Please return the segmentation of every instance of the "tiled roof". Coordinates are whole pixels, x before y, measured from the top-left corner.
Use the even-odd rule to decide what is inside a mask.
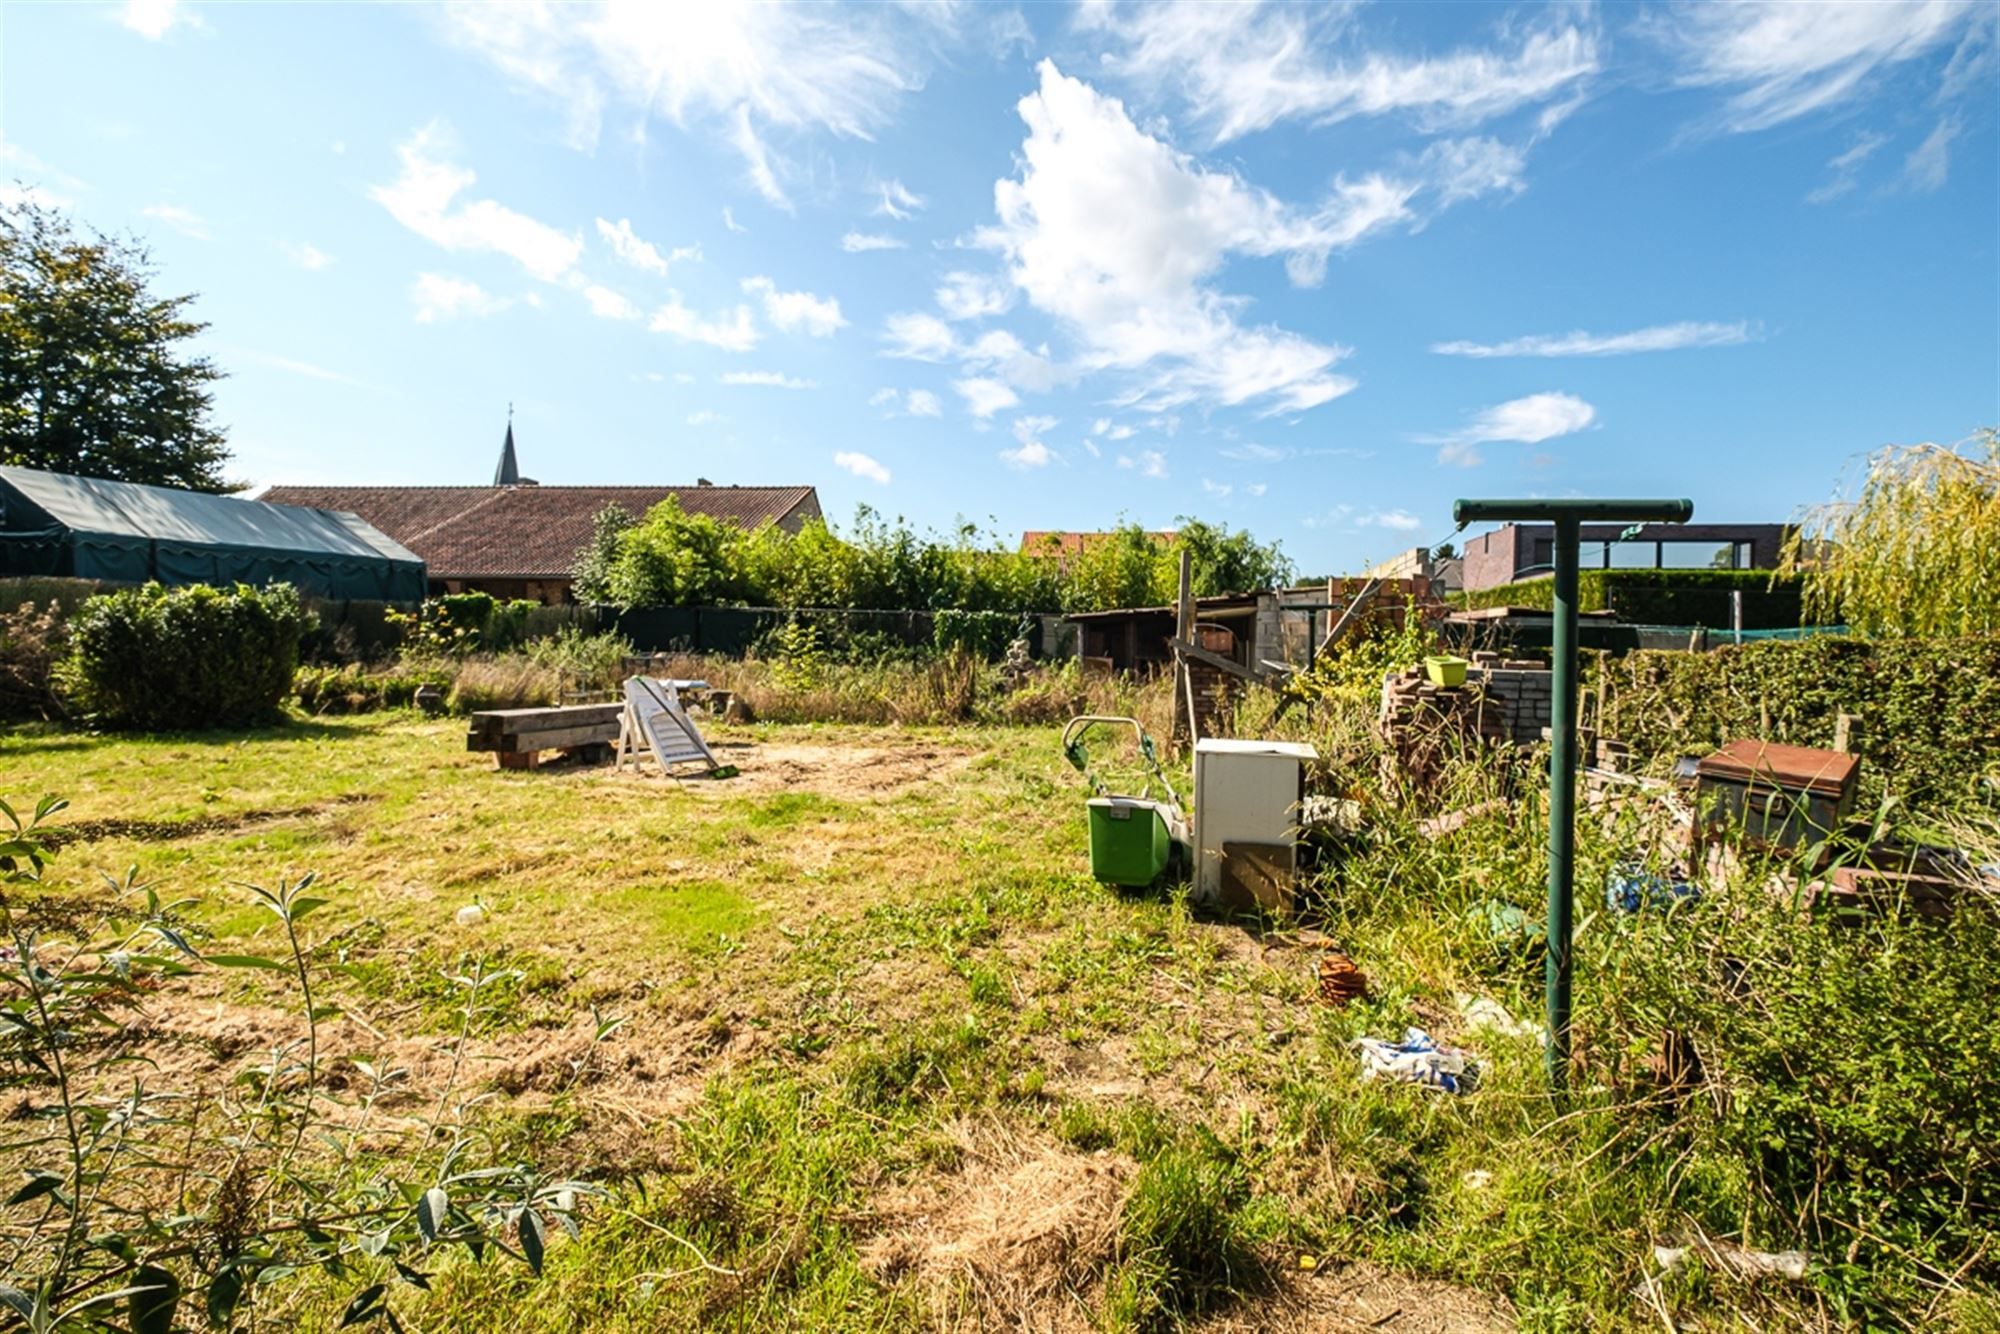
[[[1113,536],[1113,533],[1099,532],[1029,530],[1023,534],[1020,551],[1029,554],[1074,555]],[[1172,531],[1148,532],[1149,537],[1160,543],[1171,543],[1178,534]]]
[[[813,486],[521,486],[272,486],[259,499],[278,504],[351,511],[426,560],[430,578],[566,578],[592,535],[594,518],[606,505],[617,504],[636,519],[672,494],[690,514],[705,514],[752,529],[769,522],[791,529],[822,513]]]

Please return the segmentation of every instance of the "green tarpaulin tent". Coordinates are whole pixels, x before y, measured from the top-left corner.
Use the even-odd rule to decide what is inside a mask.
[[[291,583],[306,595],[401,602],[420,602],[427,588],[423,560],[352,513],[287,506],[168,488],[79,477],[0,465],[0,575],[62,576],[137,583],[153,579],[165,584]]]

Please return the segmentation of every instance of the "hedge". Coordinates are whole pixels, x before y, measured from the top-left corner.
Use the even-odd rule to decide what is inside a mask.
[[[1732,592],[1743,592],[1744,629],[1788,628],[1802,621],[1802,582],[1796,577],[1786,578],[1758,570],[1597,570],[1579,572],[1579,612],[1612,610],[1624,623],[1646,625],[1702,625],[1724,629],[1733,626]],[[1473,610],[1507,606],[1546,609],[1552,605],[1553,580],[1545,577],[1452,595],[1450,601],[1459,608]]]
[[[1860,803],[1870,810],[1887,790],[1917,809],[2000,804],[2000,637],[1948,640],[1871,640],[1824,636],[1802,641],[1770,641],[1700,653],[1640,651],[1592,662],[1584,684],[1587,702],[1604,682],[1604,705],[1599,732],[1631,743],[1637,753],[1663,767],[1676,756],[1708,753],[1730,739],[1755,736],[1778,743],[1830,747],[1839,713],[1859,715]]]
[[[238,584],[229,592],[204,585],[168,588],[155,583],[88,598],[69,621],[71,655],[63,669],[65,691],[105,725],[151,730],[195,730],[275,719],[291,692],[301,638],[310,621],[293,587],[279,584],[260,589]]]

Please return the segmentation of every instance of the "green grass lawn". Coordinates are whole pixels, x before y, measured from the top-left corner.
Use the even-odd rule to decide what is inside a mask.
[[[1650,1248],[1701,1233],[1785,1250],[1750,1180],[1755,1170],[1677,1123],[1635,1087],[1591,988],[1612,988],[1617,955],[1582,952],[1580,1042],[1595,1063],[1569,1104],[1547,1099],[1536,1039],[1468,1028],[1456,998],[1481,995],[1532,1018],[1539,993],[1536,964],[1501,954],[1468,923],[1466,907],[1493,896],[1535,903],[1538,829],[1518,808],[1433,839],[1382,839],[1333,881],[1326,927],[1370,974],[1371,996],[1343,1010],[1317,1000],[1318,937],[1200,919],[1176,892],[1121,893],[1087,877],[1081,780],[1061,762],[1054,729],[935,730],[768,726],[716,731],[741,779],[684,785],[592,767],[505,773],[462,749],[462,726],[395,712],[212,737],[102,738],[21,730],[0,735],[0,792],[18,806],[47,791],[72,801],[57,823],[94,835],[62,846],[51,879],[78,888],[128,867],[171,896],[196,896],[209,951],[279,953],[274,930],[233,881],[269,885],[313,871],[331,902],[309,921],[316,959],[340,964],[333,1058],[406,1066],[422,1103],[456,1070],[495,1161],[526,1160],[604,1187],[579,1207],[580,1237],[556,1237],[539,1280],[517,1265],[441,1259],[426,1291],[399,1285],[389,1299],[410,1329],[900,1329],[931,1326],[1298,1328],[1657,1328],[1660,1321],[1804,1323],[1875,1317],[1842,1303],[1860,1281],[1736,1284],[1692,1266],[1660,1278]],[[167,1077],[211,1083],[296,1022],[281,975],[212,971],[147,1004]],[[1477,1049],[1480,1089],[1463,1097],[1362,1081],[1351,1039],[1416,1024]],[[360,1258],[349,1282],[273,1291],[265,1307],[312,1329],[330,1324],[370,1270]],[[501,971],[469,1025],[451,976]],[[1929,1315],[1970,1324],[1990,1309],[1945,1294]],[[1904,1323],[1929,1300],[1893,1289],[1882,1308]],[[1587,841],[1586,878],[1616,851]]]

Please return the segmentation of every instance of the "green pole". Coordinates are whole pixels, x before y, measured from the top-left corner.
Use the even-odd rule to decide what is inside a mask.
[[[1580,526],[1583,522],[1686,522],[1694,513],[1691,500],[1460,500],[1454,504],[1454,518],[1461,526],[1473,522],[1550,522],[1555,528],[1552,603],[1552,676],[1545,1005],[1547,1027],[1546,1070],[1552,1090],[1563,1091],[1568,1081],[1573,987],[1574,851],[1574,808],[1577,762],[1576,706],[1578,677],[1577,620]]]
[[[1551,1088],[1559,1092],[1567,1086],[1572,1006],[1572,959],[1574,859],[1574,802],[1578,748],[1575,721],[1578,671],[1576,637],[1580,530],[1576,518],[1560,515],[1556,520],[1552,601],[1552,674],[1548,860],[1547,927],[1545,963],[1546,1067]]]

